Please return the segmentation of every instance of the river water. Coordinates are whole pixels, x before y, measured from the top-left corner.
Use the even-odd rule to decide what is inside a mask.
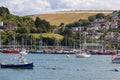
[[[111,61],[111,56],[109,55],[93,55],[89,58],[76,58],[74,54],[70,55],[70,58],[66,58],[66,55],[64,54],[27,54],[29,55],[25,55],[25,58],[30,61],[28,62],[33,62],[34,64],[34,68],[32,69],[0,69],[0,80],[119,80],[120,78],[120,72],[115,72],[114,69],[117,68],[119,69],[120,68],[120,64],[112,64]],[[10,63],[13,59],[11,58],[15,58],[19,56],[18,55],[8,54],[2,54],[1,52],[0,57],[0,61],[3,61],[8,62]]]

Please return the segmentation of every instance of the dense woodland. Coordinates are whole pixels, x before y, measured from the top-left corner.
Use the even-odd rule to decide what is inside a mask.
[[[83,20],[81,19],[73,23],[72,23],[65,25],[64,26],[64,22],[59,25],[60,26],[51,25],[48,21],[44,20],[43,21],[40,17],[36,17],[35,21],[28,16],[18,16],[10,13],[9,9],[5,7],[0,7],[0,21],[3,21],[4,25],[2,26],[0,26],[1,31],[1,35],[2,43],[3,45],[12,44],[13,39],[15,34],[16,44],[16,45],[20,45],[21,44],[23,39],[24,39],[26,45],[31,45],[31,39],[33,43],[32,44],[36,45],[40,44],[38,42],[40,39],[40,34],[42,33],[46,33],[50,34],[51,33],[58,34],[64,37],[62,39],[58,39],[55,37],[46,37],[42,36],[43,44],[44,45],[48,45],[52,46],[58,44],[64,46],[72,46],[76,44],[78,47],[80,42],[80,37],[82,38],[81,41],[82,42],[84,41],[85,35],[82,34],[84,31],[91,32],[86,30],[88,29],[84,29],[83,31],[78,31],[75,33],[72,32],[71,28],[74,27],[84,26],[88,27],[93,23],[94,19],[98,18],[102,18],[111,19],[111,18],[108,14],[106,17],[103,13],[99,13],[95,15],[91,16],[88,17],[88,20]],[[11,30],[7,28],[7,23],[10,21],[15,22],[17,24],[17,28],[15,28],[12,30]],[[107,30],[110,31],[116,32],[120,33],[120,21],[118,21],[119,26],[117,29],[113,29]],[[91,43],[92,42],[96,42],[99,40],[93,40],[89,38],[87,38],[87,42]],[[101,30],[103,31],[98,30],[97,32],[103,32],[105,34],[107,31],[105,30]],[[120,11],[119,13],[119,19],[120,17]],[[116,45],[119,42],[115,42]],[[57,30],[56,32],[53,30]],[[37,36],[39,37],[36,37]]]

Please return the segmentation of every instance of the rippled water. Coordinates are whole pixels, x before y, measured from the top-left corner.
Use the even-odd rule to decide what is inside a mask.
[[[75,55],[72,54],[70,58],[66,58],[66,55],[64,54],[45,54],[30,54],[25,56],[28,60],[33,62],[35,67],[31,70],[27,69],[0,69],[0,80],[119,80],[120,78],[120,72],[115,72],[114,69],[116,68],[120,68],[120,64],[112,64],[111,61],[111,56],[93,55],[89,58],[76,58]],[[13,58],[17,57],[19,55],[2,54],[1,52],[0,56],[0,60],[8,62],[9,61]]]

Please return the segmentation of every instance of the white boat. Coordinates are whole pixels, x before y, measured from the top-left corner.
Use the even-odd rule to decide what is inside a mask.
[[[85,47],[86,41],[86,39],[85,37],[84,44],[82,44],[83,45],[83,49],[82,50],[81,46],[82,41],[81,43],[79,39],[80,45],[79,43],[80,49],[80,51],[78,52],[76,52],[76,58],[87,58],[91,56],[90,53],[89,54],[86,50],[86,45]],[[86,38],[86,33],[85,32],[85,36]],[[79,34],[80,36],[81,38],[81,34]]]
[[[80,51],[79,54],[77,51],[76,56],[76,58],[87,58],[91,56],[91,55],[84,51]]]
[[[20,54],[22,54],[27,55],[28,53],[24,51],[21,51]]]
[[[112,63],[120,63],[120,55],[115,55],[113,56],[112,57]]]
[[[26,50],[27,49],[23,49],[20,51],[20,55],[21,54],[27,55],[28,54]]]

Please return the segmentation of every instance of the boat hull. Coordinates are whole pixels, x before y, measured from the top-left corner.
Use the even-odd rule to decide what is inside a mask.
[[[29,53],[25,52],[20,52],[20,54],[28,55],[27,54]]]
[[[3,50],[2,53],[11,54],[19,54],[19,50]]]
[[[28,54],[46,54],[42,51],[29,51]]]
[[[1,68],[17,68],[20,69],[18,68],[23,69],[33,69],[34,65],[33,67],[33,63],[28,63],[26,64],[1,64]]]
[[[76,58],[87,58],[91,56],[90,54],[76,54]]]
[[[94,54],[99,55],[115,55],[115,53],[107,52],[97,52]]]
[[[120,64],[120,60],[112,60],[112,63],[116,63]]]

